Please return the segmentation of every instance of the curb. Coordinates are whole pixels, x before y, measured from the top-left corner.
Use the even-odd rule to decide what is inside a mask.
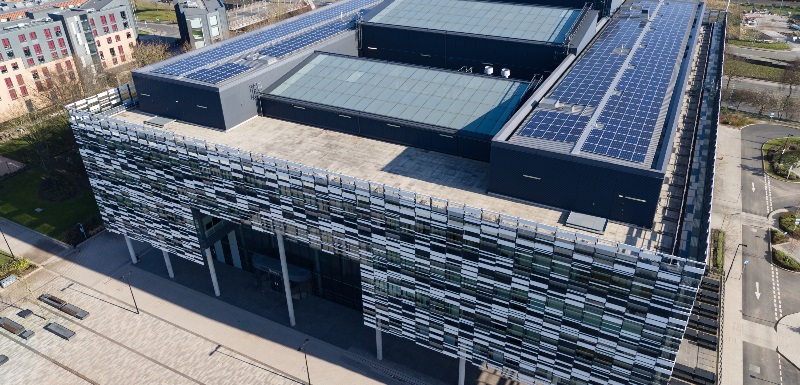
[[[13,227],[20,227],[26,230],[34,232],[40,236],[49,240],[67,249],[71,249],[72,246],[64,242],[55,239],[51,237],[17,223],[8,219],[0,217],[0,221],[5,225],[7,224]]]
[[[776,352],[784,359],[794,367],[795,369],[800,370],[800,367],[796,364],[787,358],[784,354],[780,352],[780,346],[776,346]],[[788,314],[790,315],[785,315],[778,320],[775,324],[774,328],[777,334],[778,329],[778,325],[780,324],[783,319],[792,314]]]

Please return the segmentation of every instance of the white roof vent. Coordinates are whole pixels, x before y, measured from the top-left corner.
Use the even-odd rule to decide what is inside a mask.
[[[503,68],[501,71],[501,76],[504,78],[509,78],[510,76],[510,70],[506,68]]]
[[[493,67],[488,65],[484,67],[484,74],[488,75],[492,75],[493,73]]]

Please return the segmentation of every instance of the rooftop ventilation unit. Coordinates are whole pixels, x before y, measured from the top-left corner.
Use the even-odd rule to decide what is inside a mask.
[[[501,71],[501,76],[504,78],[509,78],[510,76],[510,70],[506,68],[503,68]]]
[[[186,7],[189,8],[199,8],[199,4],[197,2],[193,1],[187,1],[186,3]]]
[[[486,65],[484,70],[484,74],[488,75],[492,75],[493,73],[493,67],[488,65]]]

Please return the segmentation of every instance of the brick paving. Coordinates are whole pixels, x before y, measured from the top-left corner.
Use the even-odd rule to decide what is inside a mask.
[[[296,350],[308,335],[131,265],[125,244],[121,237],[102,232],[73,251],[45,238],[36,240],[38,246],[32,247],[42,268],[7,289],[0,289],[0,316],[6,316],[37,333],[28,342],[0,329],[0,354],[7,354],[12,359],[0,368],[0,384],[40,383],[45,384],[208,384],[305,384],[307,374],[302,354]],[[358,354],[313,338],[307,348],[312,381],[335,385],[356,384],[443,383],[420,374],[402,370],[388,361],[379,362],[368,355]],[[83,320],[78,320],[39,302],[36,297],[46,291],[90,312],[90,316]],[[69,342],[43,329],[48,322],[56,322],[78,333]],[[131,271],[130,280],[141,314],[136,314],[127,283],[119,277]],[[477,383],[495,383],[498,377],[484,371]],[[26,307],[42,317],[31,316],[23,320],[15,314]],[[36,235],[9,233],[17,244],[25,237],[35,239]],[[147,244],[134,244],[140,256],[150,249]]]

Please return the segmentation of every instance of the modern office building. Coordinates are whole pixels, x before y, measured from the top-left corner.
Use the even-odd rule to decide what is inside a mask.
[[[228,27],[226,8],[224,3],[220,0],[189,0],[187,1],[179,1],[174,4],[181,39],[184,43],[188,43],[193,49],[200,48],[219,41],[227,37],[229,32]]]
[[[705,182],[713,172],[715,124],[669,123],[672,105],[704,109],[694,99],[719,90],[693,86],[697,93],[684,91],[682,72],[706,70],[694,47],[725,31],[703,24],[703,4],[692,1],[643,1],[626,3],[612,18],[599,16],[586,49],[568,53],[549,75],[536,82],[502,76],[502,71],[478,73],[358,56],[367,21],[389,7],[372,0],[342,1],[268,27],[146,67],[134,73],[134,84],[68,106],[72,126],[107,229],[161,248],[169,265],[169,253],[208,266],[214,290],[220,295],[213,264],[226,264],[252,272],[264,271],[285,294],[289,316],[294,325],[293,301],[307,291],[364,312],[364,324],[375,329],[380,359],[382,333],[390,333],[465,362],[485,364],[525,383],[592,384],[667,384],[707,260],[709,200],[686,201],[695,194],[710,196],[713,186]],[[651,93],[652,107],[667,110],[636,121],[638,130],[652,129],[646,160],[656,158],[650,146],[666,148],[661,191],[651,212],[643,209],[626,221],[594,216],[513,190],[540,189],[555,195],[568,193],[558,184],[531,187],[509,179],[511,193],[496,194],[498,165],[531,174],[540,160],[519,156],[517,164],[495,164],[497,149],[560,159],[549,166],[566,174],[586,157],[622,176],[654,169],[600,158],[515,142],[541,110],[597,120],[627,93]],[[563,106],[595,88],[602,101],[575,109]],[[669,46],[658,60],[641,59],[663,37]],[[461,146],[459,140],[479,135],[483,147]],[[615,179],[603,186],[591,185],[599,193],[630,181]],[[603,83],[571,89],[565,87],[588,79]],[[652,90],[652,77],[675,85]],[[497,25],[490,25],[478,38],[497,33]],[[582,138],[598,126],[576,128]],[[586,67],[605,51],[606,62]],[[486,4],[464,0],[457,7]],[[558,133],[566,122],[550,124]],[[697,142],[691,149],[674,143]],[[652,225],[645,227],[635,224],[644,218]],[[667,73],[663,63],[679,69]]]

